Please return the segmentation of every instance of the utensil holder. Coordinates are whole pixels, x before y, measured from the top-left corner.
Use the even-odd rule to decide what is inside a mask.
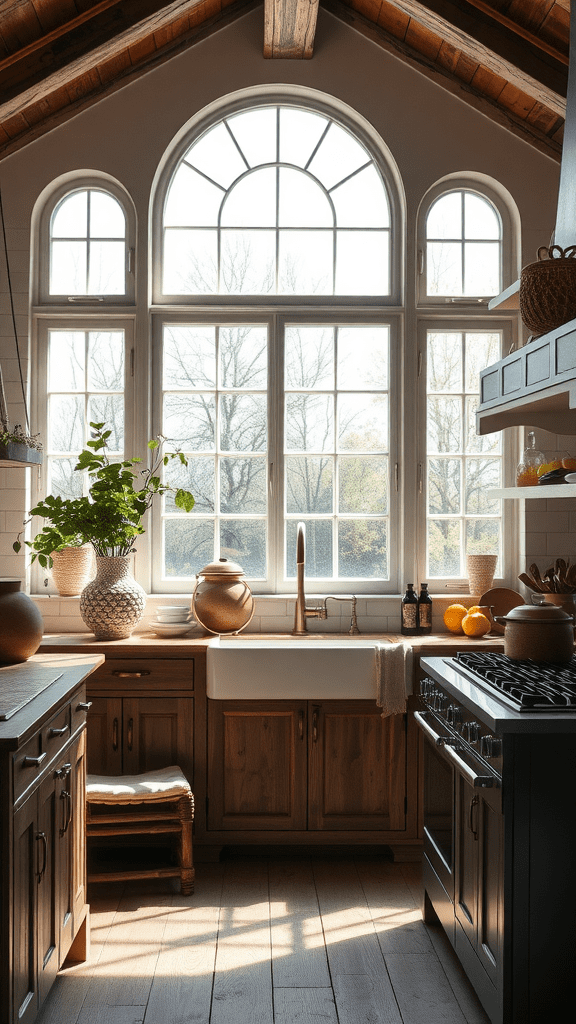
[[[467,557],[467,569],[470,594],[474,596],[483,594],[490,590],[492,586],[498,556],[494,554],[469,554]]]

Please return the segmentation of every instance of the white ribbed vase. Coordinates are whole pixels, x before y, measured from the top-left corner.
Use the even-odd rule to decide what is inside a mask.
[[[84,622],[93,633],[97,639],[107,640],[122,639],[129,637],[144,614],[146,599],[145,591],[133,578],[130,567],[130,556],[126,556],[96,556],[97,577],[83,589],[80,598],[80,613]]]

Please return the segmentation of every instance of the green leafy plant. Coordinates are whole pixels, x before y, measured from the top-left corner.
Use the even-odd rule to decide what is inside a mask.
[[[144,533],[142,518],[151,506],[155,496],[173,492],[175,506],[189,513],[195,505],[194,496],[183,488],[176,489],[161,481],[160,469],[174,459],[187,466],[187,459],[181,451],[163,452],[165,438],[160,436],[148,442],[148,447],[153,454],[151,465],[135,473],[142,461],[137,458],[115,462],[110,461],[108,453],[108,440],[112,432],[105,429],[105,423],[90,423],[92,438],[80,454],[74,471],[88,472],[90,483],[88,495],[73,499],[64,499],[50,495],[31,510],[30,515],[43,517],[48,522],[33,540],[24,542],[33,550],[32,561],[37,559],[44,568],[52,565],[51,553],[67,546],[77,546],[90,542],[98,556],[128,555],[132,550],[135,537]],[[12,547],[17,553],[21,548],[20,533]]]
[[[25,433],[19,425],[16,425],[13,431],[6,429],[0,431],[0,447],[4,446],[11,443],[21,444],[38,451],[42,451],[42,444],[38,439],[39,435],[30,436]]]

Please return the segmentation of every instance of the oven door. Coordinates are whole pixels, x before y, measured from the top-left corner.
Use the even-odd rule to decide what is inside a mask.
[[[445,755],[443,748],[445,740],[450,740],[450,735],[444,731],[440,722],[427,712],[415,712],[415,718],[424,735],[423,766],[423,810],[424,854],[453,906],[454,901],[455,803],[455,766]]]

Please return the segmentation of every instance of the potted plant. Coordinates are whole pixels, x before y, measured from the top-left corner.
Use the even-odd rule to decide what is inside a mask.
[[[88,473],[90,481],[88,495],[73,500],[49,496],[31,510],[31,514],[43,517],[48,522],[32,541],[26,542],[41,565],[48,568],[54,559],[54,553],[72,545],[91,544],[96,557],[96,578],[82,589],[80,607],[82,618],[99,639],[118,639],[130,635],[144,611],[145,593],[131,576],[129,561],[135,538],[146,531],[141,520],[151,506],[155,496],[173,492],[175,505],[187,513],[195,506],[192,494],[184,489],[175,489],[161,480],[160,469],[175,458],[187,466],[186,457],[179,451],[164,452],[164,437],[153,438],[147,445],[153,455],[150,467],[139,469],[141,460],[136,458],[114,462],[108,456],[108,440],[112,432],[105,429],[105,424],[91,422],[92,437],[80,454],[74,470]],[[18,538],[13,549],[20,550],[20,542]]]
[[[62,596],[78,596],[92,577],[94,565],[94,553],[88,538],[84,533],[84,504],[82,499],[63,499],[59,496],[50,495],[31,510],[30,516],[37,516],[46,520],[46,524],[31,541],[24,542],[32,550],[31,562],[38,561],[43,568],[52,570],[52,576],[58,592]],[[20,536],[31,520],[27,519],[13,546],[14,551],[19,552],[21,548]]]

